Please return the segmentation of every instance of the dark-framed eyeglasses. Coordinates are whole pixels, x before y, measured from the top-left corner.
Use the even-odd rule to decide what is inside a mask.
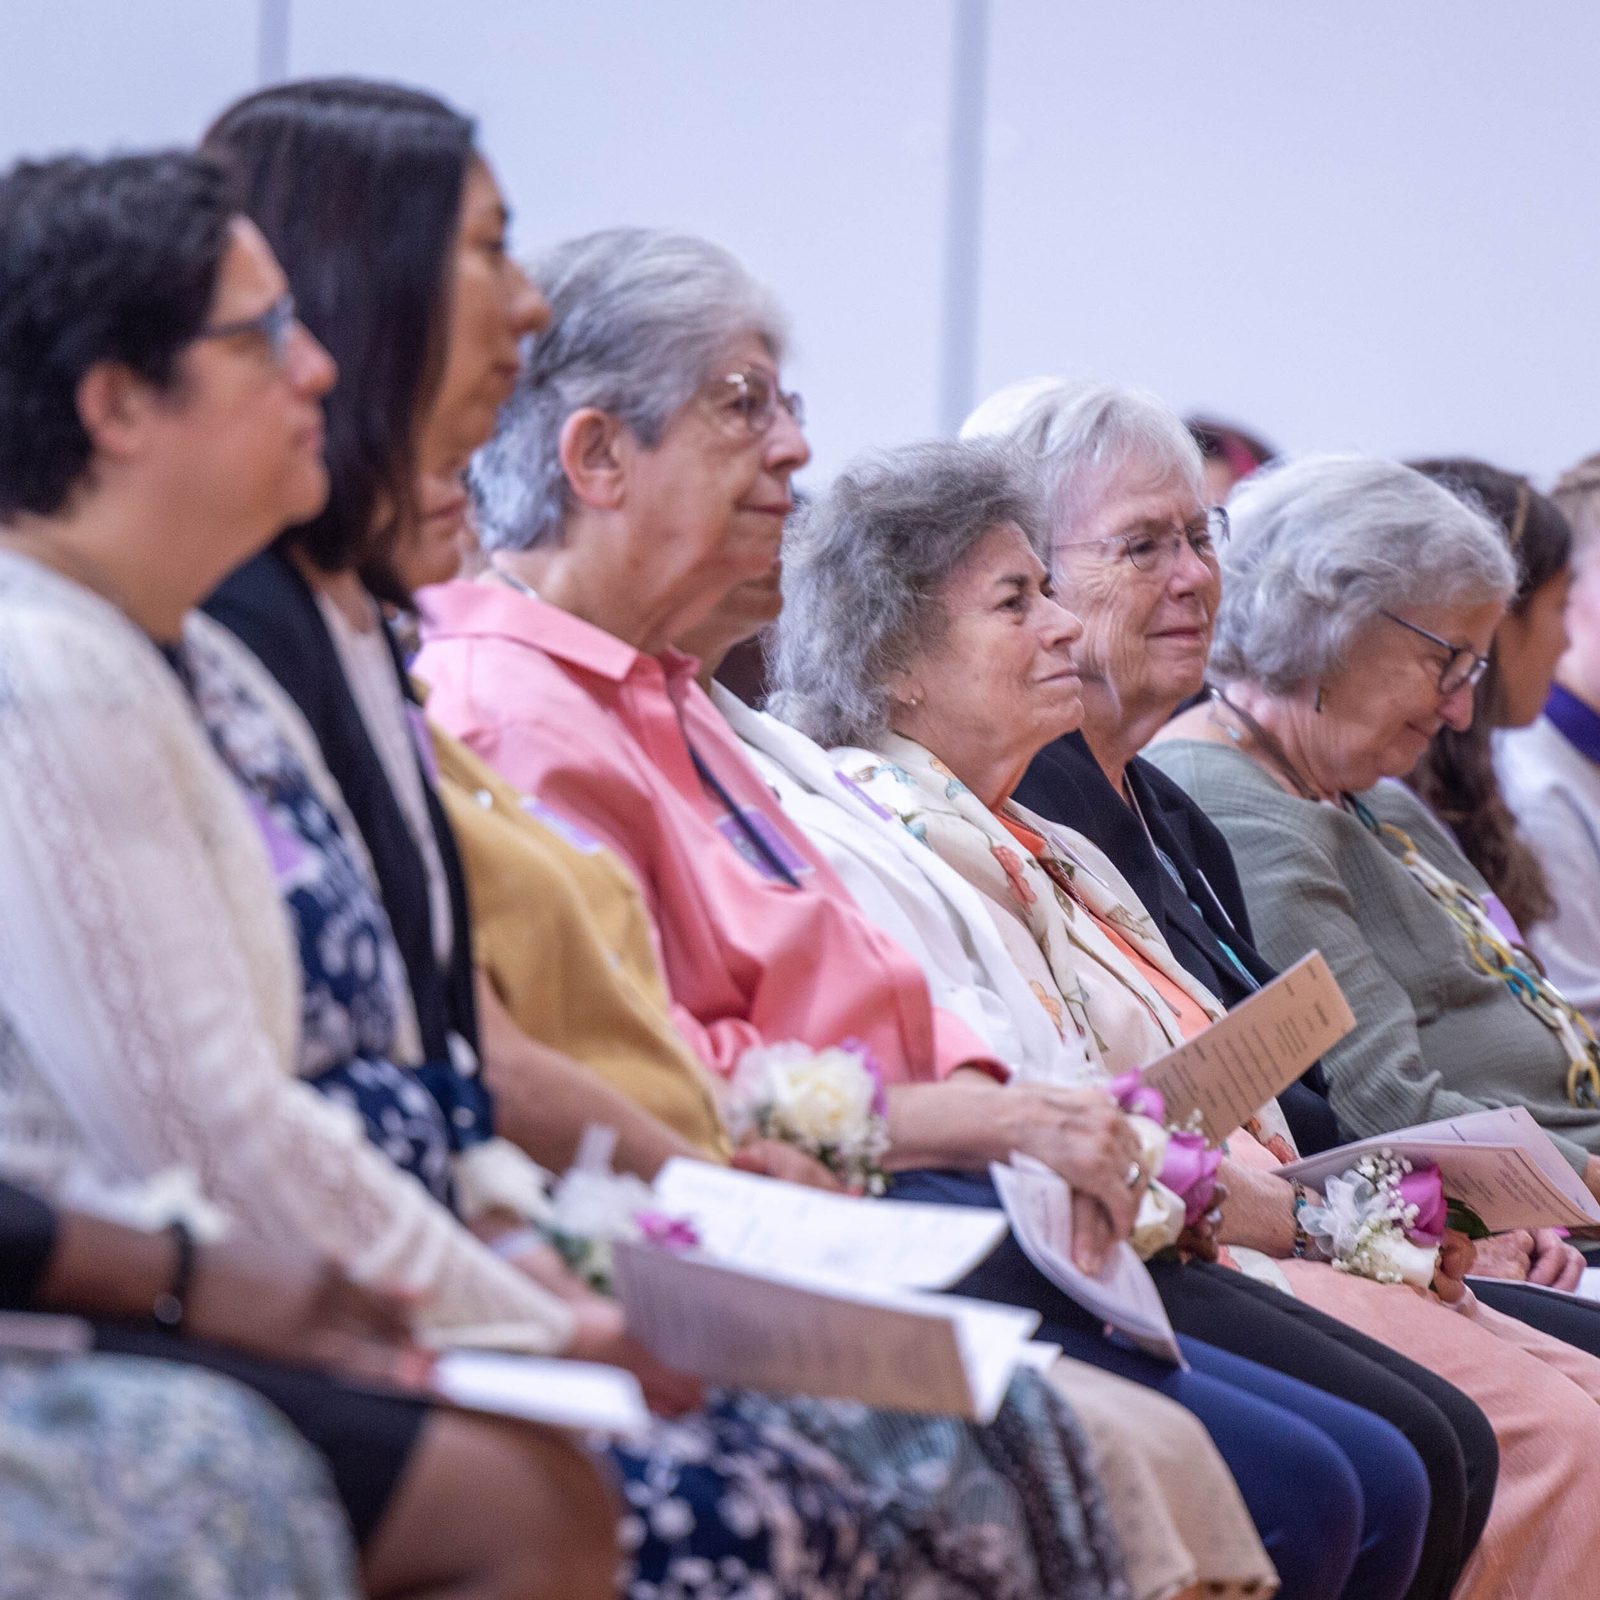
[[[757,436],[765,434],[775,421],[780,407],[800,426],[804,425],[805,410],[802,398],[797,392],[782,390],[770,376],[757,367],[743,371],[724,374],[712,380],[708,387],[717,414],[732,421],[745,432]]]
[[[1427,640],[1446,652],[1447,659],[1440,664],[1438,685],[1440,696],[1449,696],[1464,687],[1475,687],[1490,666],[1490,657],[1479,654],[1469,646],[1450,641],[1386,609],[1379,613],[1388,620]]]
[[[264,339],[273,361],[280,366],[286,365],[293,331],[297,324],[297,307],[293,295],[287,292],[273,301],[265,310],[255,316],[203,327],[194,337],[196,341],[221,339],[245,335],[258,335]]]
[[[1122,553],[1130,564],[1141,573],[1162,573],[1170,571],[1184,545],[1203,562],[1215,566],[1218,560],[1218,547],[1227,541],[1232,527],[1226,509],[1216,505],[1197,514],[1179,527],[1150,524],[1113,536],[1114,541],[1122,546]]]

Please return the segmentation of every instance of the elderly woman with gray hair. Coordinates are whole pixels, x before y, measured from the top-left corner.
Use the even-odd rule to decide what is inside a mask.
[[[842,770],[976,890],[1038,1008],[1076,1049],[1090,1077],[1137,1026],[1123,1015],[1092,1014],[1072,944],[1085,938],[1100,957],[1117,960],[1110,942],[1127,935],[1150,947],[1162,968],[1143,992],[1156,1007],[1187,982],[1141,927],[1142,914],[1111,863],[1080,838],[1034,855],[1042,823],[1009,802],[1010,793],[1038,749],[1077,724],[1082,711],[1074,655],[1082,626],[1055,601],[1041,553],[1049,550],[1043,506],[1015,452],[993,443],[915,446],[851,468],[795,522],[787,545],[774,666],[773,710],[822,745],[872,747],[832,750]],[[1446,1385],[1334,1321],[1221,1267],[1159,1259],[1150,1264],[1163,1298],[1200,1370],[1226,1373],[1237,1352],[1279,1370],[1256,1379],[1258,1394],[1297,1395],[1301,1414],[1339,1436],[1357,1473],[1372,1486],[1367,1513],[1395,1508],[1384,1440],[1341,1431],[1353,1401],[1398,1422],[1426,1461],[1435,1490],[1424,1563],[1397,1568],[1383,1531],[1374,1527],[1348,1593],[1448,1594],[1482,1521],[1467,1511],[1462,1455],[1494,1460],[1493,1440],[1477,1411]],[[1230,1458],[1249,1501],[1269,1461]],[[962,1179],[922,1176],[918,1190],[958,1200]],[[1077,896],[1071,912],[1057,909],[1057,890]],[[1197,985],[1180,999],[1198,1014]],[[1118,1064],[1139,1065],[1148,1050]]]
[[[430,712],[500,769],[526,802],[583,850],[608,842],[633,871],[653,919],[678,1025],[712,1076],[721,1077],[752,1044],[798,1040],[816,1049],[864,1039],[890,1081],[890,1128],[917,1159],[949,1149],[954,1130],[970,1143],[962,1158],[978,1164],[1012,1132],[1104,1194],[1114,1226],[1125,1232],[1136,1201],[1124,1177],[1135,1144],[1115,1109],[1088,1096],[1042,1097],[986,1122],[971,1113],[1002,1099],[981,1041],[933,1009],[915,965],[867,924],[785,821],[694,680],[694,663],[670,647],[734,585],[773,569],[792,476],[807,457],[796,398],[779,387],[783,326],[769,298],[726,253],[691,237],[617,229],[562,246],[538,266],[555,314],[551,333],[535,342],[498,436],[474,468],[488,566],[477,581],[447,585],[426,596],[426,642],[416,669],[432,686]],[[881,1499],[863,1533],[885,1555],[884,1592],[958,1593],[962,1581],[988,1594],[1126,1594],[1121,1559],[1086,1445],[1063,1405],[1030,1374],[1021,1374],[991,1428],[802,1404],[782,1409],[790,1431],[812,1435]],[[983,1075],[970,1085],[934,1081],[971,1060]],[[1032,1110],[1034,1129],[1008,1127]]]
[[[1228,844],[1192,798],[1137,753],[1152,733],[1200,686],[1220,593],[1219,548],[1199,519],[1201,463],[1178,418],[1155,397],[1111,385],[1042,380],[1001,391],[978,409],[967,430],[1007,435],[1041,463],[1053,496],[1053,560],[1084,618],[1085,632],[1074,653],[1085,682],[1083,727],[1042,750],[1018,791],[1044,815],[1090,834],[1137,889],[1174,954],[1211,992],[1236,1003],[1274,971],[1256,950]],[[1299,1262],[1282,1264],[1297,1293],[1436,1368],[1485,1406],[1502,1440],[1502,1490],[1474,1577],[1478,1583],[1503,1567],[1518,1517],[1534,1515],[1550,1451],[1564,1446],[1580,1459],[1586,1446],[1554,1429],[1526,1427],[1526,1406],[1537,1393],[1547,1416],[1587,1407],[1557,1371],[1568,1372],[1593,1394],[1595,1369],[1559,1345],[1468,1306],[1475,1328],[1459,1327],[1441,1340],[1437,1312],[1407,1293],[1354,1284]],[[1548,1322],[1551,1300],[1506,1283],[1486,1292],[1500,1308],[1564,1338],[1574,1330]],[[1232,1178],[1241,1198],[1247,1183],[1268,1215],[1279,1213],[1286,1243],[1292,1203],[1288,1185],[1264,1171]],[[1561,1574],[1541,1544],[1523,1542],[1517,1561],[1539,1560],[1537,1589],[1560,1592]],[[1251,1141],[1233,1141],[1237,1155],[1262,1154]],[[1553,1557],[1581,1564],[1583,1553],[1569,1550]],[[1594,1350],[1593,1329],[1584,1329],[1581,1348]],[[1230,1217],[1223,1238],[1240,1237]]]
[[[1465,727],[1473,715],[1473,690],[1516,578],[1505,541],[1485,515],[1409,468],[1353,458],[1301,459],[1251,480],[1237,495],[1210,671],[1217,688],[1212,702],[1181,717],[1150,750],[1150,757],[1197,799],[1231,842],[1264,951],[1284,963],[1316,946],[1326,955],[1361,1025],[1326,1057],[1333,1105],[1342,1125],[1358,1137],[1488,1107],[1523,1104],[1534,1114],[1590,1189],[1600,1194],[1600,1073],[1593,1039],[1566,999],[1505,936],[1484,906],[1487,886],[1424,806],[1399,784],[1440,726]]]
[[[785,608],[779,624],[774,708],[822,742],[872,748],[833,749],[840,766],[981,892],[1019,967],[1065,1029],[1074,1025],[1105,1072],[1128,1071],[1201,1028],[1221,1008],[1181,965],[1112,862],[1080,835],[1053,827],[1009,798],[1020,775],[1041,748],[1078,724],[1080,707],[1056,688],[1059,673],[1082,652],[1087,675],[1104,681],[1107,656],[1138,654],[1120,628],[1083,630],[1051,601],[1040,554],[1049,540],[1039,525],[994,526],[975,469],[963,519],[954,445],[907,451],[851,470],[802,517],[785,556]],[[1154,1262],[1153,1271],[1175,1325],[1359,1398],[1364,1381],[1378,1397],[1397,1377],[1432,1423],[1455,1431],[1456,1455],[1425,1427],[1415,1434],[1434,1478],[1434,1519],[1417,1593],[1449,1593],[1488,1504],[1489,1484],[1470,1475],[1485,1446],[1483,1416],[1450,1385],[1458,1384],[1488,1408],[1503,1445],[1516,1452],[1515,1492],[1496,1502],[1488,1536],[1459,1593],[1496,1594],[1509,1578],[1535,1577],[1537,1593],[1570,1593],[1591,1553],[1581,1539],[1548,1545],[1527,1538],[1552,1451],[1580,1461],[1600,1430],[1600,1368],[1579,1353],[1480,1309],[1470,1322],[1409,1289],[1357,1279],[1297,1256],[1293,1197],[1264,1141],[1236,1134],[1222,1239],[1276,1256],[1301,1305],[1215,1267]],[[1153,451],[1114,462],[1068,506],[1080,529],[1140,508],[1142,539],[1187,545],[1158,577],[1172,578],[1186,554],[1209,566],[1192,446],[1184,439],[1177,472],[1151,471]],[[1361,1335],[1309,1310],[1312,1305],[1359,1327]],[[1441,1280],[1441,1293],[1459,1298],[1460,1284]],[[1208,631],[1209,603],[1194,613]]]
[[[723,1077],[751,1046],[796,1040],[816,1050],[854,1038],[871,1048],[888,1086],[889,1166],[984,1173],[989,1160],[1028,1150],[1070,1179],[1086,1220],[1101,1215],[1100,1243],[1076,1241],[1092,1266],[1108,1238],[1126,1236],[1144,1185],[1128,1121],[1098,1087],[998,1083],[1008,1072],[969,1025],[934,1005],[916,963],[866,921],[823,857],[785,815],[695,681],[695,662],[674,650],[736,586],[771,574],[790,501],[789,478],[807,456],[795,399],[780,388],[782,330],[768,300],[721,250],[678,236],[622,229],[562,246],[536,268],[553,310],[552,331],[536,340],[497,437],[474,466],[488,569],[478,581],[433,591],[419,673],[432,684],[430,712],[578,835],[608,843],[634,871],[654,920],[678,1020],[710,1070]],[[1417,1457],[1397,1432],[1357,1408],[1220,1351],[1191,1350],[1197,1370],[1183,1371],[1109,1343],[1097,1322],[1052,1290],[1008,1239],[965,1288],[1048,1308],[1047,1336],[1095,1365],[1134,1376],[1200,1414],[1238,1478],[1289,1596],[1336,1596],[1355,1570],[1363,1594],[1400,1595],[1414,1570],[1428,1492]],[[1363,1496],[1354,1455],[1375,1488]]]

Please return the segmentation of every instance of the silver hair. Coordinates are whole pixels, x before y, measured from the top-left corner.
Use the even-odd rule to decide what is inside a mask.
[[[617,416],[648,449],[658,443],[669,420],[712,375],[713,366],[736,340],[753,333],[781,361],[788,327],[772,295],[723,248],[696,237],[658,229],[620,228],[595,232],[557,246],[531,266],[531,274],[551,305],[551,327],[529,340],[522,371],[492,439],[474,457],[469,476],[484,548],[520,551],[559,540],[570,504],[559,456],[560,429],[574,411],[591,406]]]
[[[1223,582],[1211,656],[1211,675],[1223,681],[1250,680],[1277,694],[1335,675],[1346,665],[1360,636],[1384,610],[1404,615],[1413,606],[1503,604],[1514,593],[1517,573],[1502,529],[1481,510],[1409,467],[1363,457],[1323,455],[1298,458],[1262,470],[1240,483],[1229,503],[1233,534],[1221,550]]]
[[[1144,390],[1099,381],[1040,378],[1012,384],[984,400],[965,421],[960,437],[1002,436],[1042,460],[1058,536],[1086,516],[1114,484],[1135,491],[1160,488],[1176,480],[1193,489],[1197,502],[1204,486],[1201,452],[1181,419],[1160,398]]]
[[[888,729],[890,676],[940,639],[946,622],[944,584],[995,526],[1015,523],[1044,562],[1049,560],[1049,531],[1035,465],[1003,440],[925,442],[863,457],[842,471],[825,493],[806,505],[786,529],[783,556],[783,604],[772,643],[770,710],[823,745],[872,744]]]

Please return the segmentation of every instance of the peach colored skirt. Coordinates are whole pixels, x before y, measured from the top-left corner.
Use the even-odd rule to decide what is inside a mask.
[[[1445,1307],[1433,1294],[1404,1286],[1378,1284],[1315,1263],[1279,1262],[1297,1297],[1374,1337],[1433,1370],[1471,1397],[1489,1417],[1501,1451],[1499,1482],[1485,1536],[1455,1591],[1455,1600],[1592,1600],[1600,1591],[1600,1519],[1595,1516],[1595,1487],[1600,1461],[1600,1361],[1473,1301],[1465,1311]]]
[[[1447,1307],[1431,1292],[1354,1277],[1321,1262],[1275,1261],[1296,1297],[1368,1334],[1445,1378],[1479,1404],[1493,1428],[1501,1453],[1499,1482],[1484,1538],[1454,1591],[1453,1600],[1593,1600],[1600,1595],[1600,1518],[1595,1515],[1594,1487],[1600,1468],[1600,1360],[1493,1311],[1469,1295],[1460,1308]],[[1233,1158],[1260,1171],[1276,1169],[1277,1159],[1245,1134],[1229,1140]]]

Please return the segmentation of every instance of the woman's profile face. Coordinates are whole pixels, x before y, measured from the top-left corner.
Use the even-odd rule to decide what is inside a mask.
[[[1587,699],[1600,689],[1600,540],[1593,540],[1577,549],[1574,560],[1574,577],[1565,619],[1570,637],[1568,648],[1559,668],[1560,679]]]
[[[1351,647],[1349,664],[1322,684],[1322,710],[1305,719],[1320,744],[1320,777],[1339,788],[1355,792],[1370,787],[1382,777],[1400,777],[1410,772],[1441,726],[1463,730],[1472,724],[1475,690],[1465,683],[1448,695],[1440,693],[1440,675],[1450,653],[1414,630],[1424,629],[1456,647],[1486,656],[1505,608],[1495,601],[1469,606],[1410,605],[1394,612],[1404,623],[1379,614],[1370,621]]]
[[[213,584],[287,525],[317,514],[328,496],[322,401],[335,382],[336,370],[327,352],[301,323],[291,323],[280,347],[258,321],[283,298],[288,283],[265,238],[251,221],[237,216],[219,266],[206,323],[209,328],[235,330],[196,339],[180,354],[182,383],[155,412],[152,434],[165,458],[175,499],[199,513],[192,521],[209,530],[196,559],[211,568]]]
[[[1505,616],[1495,634],[1495,652],[1499,690],[1495,719],[1496,725],[1511,728],[1529,726],[1541,712],[1558,664],[1569,643],[1566,615],[1573,582],[1573,570],[1567,567],[1541,584],[1523,603]]]
[[[482,159],[474,156],[467,173],[450,262],[445,311],[445,355],[440,384],[423,426],[419,463],[425,472],[454,472],[491,436],[499,410],[509,395],[519,371],[522,339],[549,326],[549,305],[508,251],[508,208],[493,173]]]
[[[664,593],[704,595],[703,617],[734,587],[775,575],[784,523],[793,506],[791,477],[811,455],[798,421],[782,403],[773,402],[766,417],[747,416],[750,384],[776,394],[781,377],[767,344],[753,333],[733,341],[715,362],[698,392],[672,416],[656,445],[647,447],[627,432],[618,443],[625,459],[622,509],[639,581]]]
[[[909,706],[902,729],[960,771],[972,765],[968,752],[980,754],[984,764],[1025,764],[1050,741],[1078,727],[1082,714],[1081,686],[1074,652],[1083,630],[1076,616],[1055,599],[1048,571],[1018,527],[1007,522],[990,529],[945,582],[940,595],[945,625],[890,686],[897,700]]]

